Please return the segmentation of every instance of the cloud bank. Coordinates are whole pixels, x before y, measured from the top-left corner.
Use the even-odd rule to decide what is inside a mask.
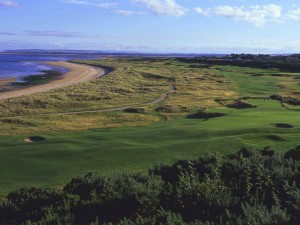
[[[202,14],[206,16],[216,15],[217,16],[221,16],[239,21],[244,21],[249,22],[253,24],[258,27],[261,27],[270,22],[278,22],[282,21],[282,7],[278,5],[272,4],[268,4],[261,6],[257,5],[248,7],[249,8],[243,7],[235,7],[226,5],[222,6],[217,6],[213,8],[205,9],[199,8],[201,7],[196,7],[195,9],[197,13]]]
[[[250,23],[257,27],[263,27],[269,23],[281,23],[293,20],[300,20],[300,8],[295,8],[288,10],[284,13],[281,5],[275,4],[267,4],[263,5],[243,6],[223,5],[219,5],[205,9],[200,7],[195,7],[194,9],[196,13],[206,16],[218,16],[237,21],[242,21]],[[188,11],[191,12],[191,8],[187,8],[182,5],[177,3],[177,0],[128,0],[131,2],[137,4],[134,6],[140,5],[150,10],[153,14],[161,16],[167,16],[178,17],[186,15]],[[138,15],[144,15],[148,13],[140,11],[126,7],[125,10],[120,2],[108,2],[105,0],[64,0],[65,2],[80,5],[86,5],[96,7],[108,11],[108,12],[125,16]],[[5,1],[7,6],[11,0],[0,0],[0,5]]]
[[[290,10],[288,14],[288,18],[294,20],[299,20],[300,18],[300,8],[298,9]]]
[[[83,36],[79,33],[75,32],[69,32],[53,31],[24,31],[24,34],[28,35],[37,36],[42,36],[59,37],[64,37],[68,38],[75,37],[81,37]]]

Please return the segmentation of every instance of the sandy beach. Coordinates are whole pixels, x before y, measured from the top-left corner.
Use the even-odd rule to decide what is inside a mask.
[[[54,66],[67,68],[68,72],[61,76],[61,79],[54,80],[44,84],[19,89],[5,92],[0,94],[0,100],[17,97],[27,95],[33,94],[39,92],[46,92],[50,90],[64,87],[92,80],[102,76],[108,72],[103,69],[94,67],[86,65],[78,64],[67,62],[60,61],[58,62],[47,62],[47,64]]]

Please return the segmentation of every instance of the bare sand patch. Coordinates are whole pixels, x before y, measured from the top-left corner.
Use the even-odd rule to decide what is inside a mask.
[[[31,137],[26,138],[23,140],[27,143],[38,143],[43,141],[46,140],[44,137],[38,136],[33,136]]]

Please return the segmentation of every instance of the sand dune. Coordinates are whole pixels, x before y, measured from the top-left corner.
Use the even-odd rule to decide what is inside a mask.
[[[106,71],[103,69],[90,66],[86,65],[78,64],[68,62],[64,62],[58,61],[60,62],[47,62],[47,64],[54,66],[63,67],[68,69],[69,71],[61,77],[61,79],[54,80],[48,83],[15,90],[2,93],[0,93],[0,100],[17,97],[27,95],[33,94],[39,92],[45,92],[54,89],[65,87],[71,85],[80,83],[94,79],[107,74],[108,71]]]

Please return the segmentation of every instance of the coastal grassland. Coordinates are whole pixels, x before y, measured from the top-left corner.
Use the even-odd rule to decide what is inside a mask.
[[[158,80],[151,78],[146,78],[133,70],[132,65],[127,67],[120,64],[120,66],[112,64],[108,64],[112,60],[107,60],[107,64],[111,65],[111,67],[115,66],[112,72],[107,76],[102,77],[98,79],[80,84],[74,85],[61,89],[54,90],[46,93],[38,93],[30,96],[11,99],[1,101],[0,105],[1,109],[1,116],[27,115],[31,115],[43,113],[63,112],[89,110],[110,108],[130,105],[141,104],[152,100],[160,96],[164,92],[170,89],[167,81],[168,77],[163,77],[162,79]],[[119,61],[115,60],[115,64]]]
[[[199,103],[203,105],[203,107],[210,106],[216,104],[211,101],[207,101],[208,97],[211,100],[215,97],[226,96],[231,96],[235,94],[228,90],[223,77],[215,75],[215,71],[203,65],[197,65],[182,63],[176,59],[168,58],[130,58],[132,59],[124,58],[111,59],[107,59],[103,61],[92,61],[84,62],[91,65],[95,65],[111,67],[114,69],[121,67],[131,71],[131,74],[137,74],[145,79],[149,80],[151,84],[158,82],[166,88],[162,91],[168,91],[170,85],[174,85],[176,92],[170,95],[170,97],[165,100],[164,103],[169,104],[176,108],[176,107],[180,108],[185,107],[189,109],[193,109],[199,105]],[[139,86],[140,89],[143,89],[148,92],[146,87]],[[210,96],[206,95],[209,91]],[[158,90],[155,86],[156,92]],[[140,84],[134,84],[137,86]]]
[[[112,71],[108,75],[95,80],[52,91],[45,93],[38,93],[29,96],[10,99],[0,101],[0,118],[7,119],[7,117],[22,116],[26,116],[18,119],[22,122],[16,122],[19,129],[14,129],[6,123],[2,127],[0,134],[23,133],[29,133],[33,130],[37,131],[68,130],[73,130],[71,126],[59,118],[55,119],[53,114],[60,112],[77,112],[91,110],[111,109],[111,108],[127,106],[145,106],[145,104],[153,101],[172,89],[176,89],[163,102],[158,105],[152,106],[146,106],[148,112],[143,116],[151,118],[147,121],[155,121],[162,116],[166,119],[182,117],[192,110],[199,107],[204,107],[217,106],[213,99],[223,96],[230,96],[235,93],[227,89],[222,77],[219,77],[214,74],[214,70],[201,66],[186,65],[174,59],[166,58],[159,59],[147,58],[106,58],[108,59],[93,61],[76,61],[79,63],[83,63],[95,66],[102,66],[111,68]],[[85,116],[81,116],[80,124],[92,124],[89,126],[78,126],[78,129],[83,129],[107,127],[100,123],[90,123]],[[112,121],[107,124],[116,123],[116,127],[123,126],[119,119],[114,119],[115,113],[105,119]],[[137,122],[133,115],[131,123],[134,126],[146,124]],[[27,123],[26,120],[30,119],[32,116],[36,116],[33,122]],[[92,114],[88,117],[96,116],[95,120],[103,115]],[[61,121],[59,128],[55,124],[55,120]],[[76,122],[77,117],[70,115],[69,118],[73,117]],[[158,118],[154,120],[153,116]]]
[[[105,66],[113,69],[109,75],[96,80],[73,86],[32,96],[0,101],[1,112],[0,125],[0,165],[1,183],[0,194],[20,187],[36,185],[61,185],[71,178],[89,171],[107,172],[114,171],[144,171],[156,161],[170,163],[179,159],[193,157],[205,152],[218,151],[224,153],[235,151],[246,145],[261,148],[268,146],[280,151],[286,150],[299,145],[300,131],[300,106],[287,104],[267,97],[274,95],[297,98],[300,87],[297,73],[287,73],[274,69],[257,69],[233,66],[209,66],[202,64],[181,62],[175,59],[165,58],[108,58],[104,60],[79,62],[97,66]],[[66,112],[105,109],[131,105],[135,106],[128,112],[119,111],[113,112],[89,113],[74,115],[61,115],[56,112]],[[145,105],[170,90],[170,85],[176,89],[162,102],[152,105]],[[228,103],[237,103],[240,98],[246,98],[242,101],[254,107],[245,109],[229,108]],[[24,139],[30,136],[43,136],[45,141],[38,143],[25,143]],[[136,110],[137,105],[144,110]],[[18,115],[23,117],[13,117]]]
[[[24,134],[28,134],[44,132],[55,132],[72,131],[85,130],[99,128],[116,128],[130,126],[142,126],[147,125],[151,123],[159,121],[159,118],[152,115],[146,114],[142,114],[124,113],[116,111],[112,113],[107,112],[99,113],[88,113],[76,115],[60,115],[54,114],[39,116],[28,116],[20,118],[14,118],[0,119],[0,131],[3,135]]]
[[[173,58],[107,58],[102,60],[90,61],[76,61],[79,63],[83,63],[95,66],[104,66],[113,69],[108,75],[95,80],[43,93],[39,93],[25,97],[21,97],[10,99],[0,101],[0,118],[15,116],[47,114],[62,112],[68,112],[105,109],[126,106],[142,106],[156,99],[164,93],[172,88],[176,91],[169,95],[167,99],[160,103],[158,107],[152,107],[152,109],[167,118],[173,118],[171,115],[183,116],[192,110],[199,108],[213,108],[221,106],[214,100],[219,99],[225,99],[234,100],[243,97],[267,97],[273,94],[278,94],[289,97],[299,97],[300,93],[300,74],[294,73],[284,73],[275,69],[257,69],[244,67],[230,66],[210,66],[202,64],[181,62]]]

